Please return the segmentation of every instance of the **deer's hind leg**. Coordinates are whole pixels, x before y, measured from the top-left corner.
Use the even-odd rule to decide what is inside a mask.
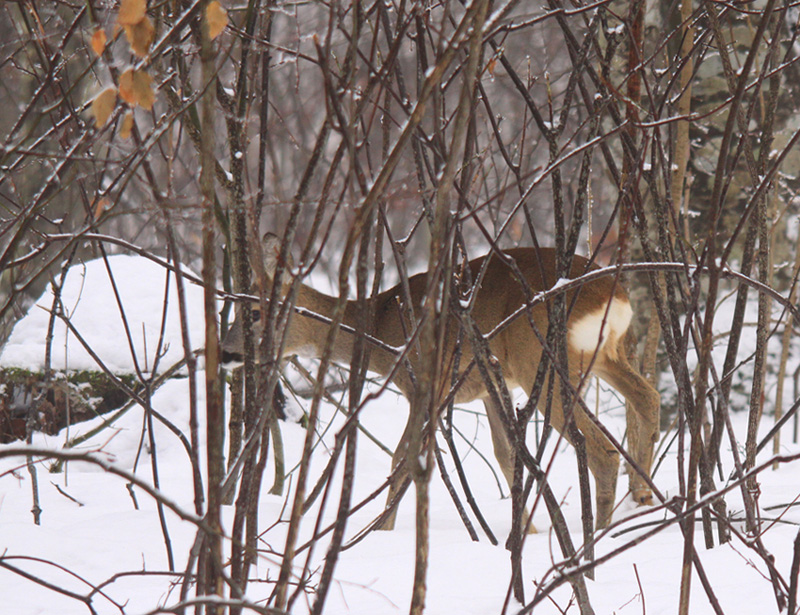
[[[615,502],[617,481],[619,470],[619,454],[613,443],[575,400],[570,409],[571,418],[585,439],[585,444],[588,467],[595,479],[596,527],[602,529],[610,524]],[[574,442],[567,425],[567,416],[564,411],[560,379],[556,379],[556,385],[553,389],[550,424],[574,446]],[[579,379],[576,375],[573,379],[572,391],[576,391]]]
[[[483,400],[489,423],[495,457],[500,465],[501,471],[507,482],[509,489],[513,489],[514,479],[514,471],[516,459],[516,454],[509,440],[501,417],[499,413],[502,412],[489,398]],[[531,519],[527,529],[528,533],[536,533],[537,531]],[[523,521],[529,519],[530,515],[527,508],[523,511]]]
[[[631,366],[624,351],[624,342],[621,340],[619,354],[615,358],[605,357],[594,366],[594,372],[624,396],[627,401],[628,447],[631,457],[642,472],[649,477],[651,472],[655,444],[659,435],[660,396],[656,389],[640,374]],[[632,497],[639,504],[652,504],[652,492],[648,484],[637,471],[631,470],[629,474],[629,486]]]

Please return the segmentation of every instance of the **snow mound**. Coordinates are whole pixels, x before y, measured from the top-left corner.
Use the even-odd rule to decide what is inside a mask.
[[[73,265],[69,270],[63,283],[62,300],[65,313],[77,332],[108,369],[115,373],[133,373],[136,363],[143,372],[152,372],[157,353],[162,354],[157,367],[161,371],[183,358],[178,292],[174,274],[151,260],[138,256],[114,255],[105,260],[99,259]],[[47,333],[54,296],[52,283],[14,329],[0,356],[0,366],[39,370],[44,367]],[[98,370],[100,366],[61,319],[56,319],[52,344],[52,368],[60,370]],[[203,347],[203,288],[186,281],[185,286],[190,339],[193,348]],[[121,299],[118,305],[113,289],[112,277]],[[163,322],[164,328],[162,347],[158,349]],[[125,322],[131,336],[126,335]]]

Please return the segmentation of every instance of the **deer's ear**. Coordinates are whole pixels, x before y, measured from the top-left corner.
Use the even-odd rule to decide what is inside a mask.
[[[267,248],[279,250],[280,246],[280,238],[275,234],[267,230],[262,237],[262,242],[266,251]]]
[[[262,248],[264,256],[264,266],[266,274],[271,277],[273,276],[277,267],[278,259],[280,253],[281,239],[276,235],[270,232],[266,232],[262,239]],[[292,269],[294,264],[290,253],[285,264],[288,269]]]

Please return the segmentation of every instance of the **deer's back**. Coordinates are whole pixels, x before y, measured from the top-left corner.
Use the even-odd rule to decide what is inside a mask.
[[[469,261],[469,273],[460,273],[459,286],[465,294],[461,299],[466,300],[486,261],[490,259],[472,304],[471,314],[482,334],[487,334],[537,294],[554,286],[558,282],[555,272],[555,249],[516,248],[504,252],[516,263],[516,269],[496,255],[488,255]],[[527,380],[538,364],[541,348],[531,324],[531,317],[543,338],[547,334],[547,302],[541,302],[532,308],[530,317],[525,311],[492,337],[490,344],[491,353],[500,361],[507,379],[513,385],[528,386]],[[375,331],[384,342],[402,348],[413,329],[400,285],[377,296],[375,307]],[[610,275],[590,282],[567,293],[568,328],[602,309],[612,296],[627,304],[627,297],[620,284]],[[426,294],[427,272],[408,278],[415,318],[419,316],[421,299]],[[447,322],[446,347],[441,354],[447,367],[452,360],[459,329],[458,318],[448,313]],[[475,369],[457,396],[457,401],[468,401],[484,395],[483,383]],[[573,279],[598,268],[583,257],[575,256],[568,277]],[[468,342],[463,342],[461,348],[461,370],[473,357]],[[406,393],[410,383],[402,370],[395,381]],[[409,356],[413,366],[415,359],[413,349]]]

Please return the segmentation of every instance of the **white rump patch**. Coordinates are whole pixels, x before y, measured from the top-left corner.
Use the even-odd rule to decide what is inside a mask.
[[[610,341],[612,345],[609,349],[612,353],[616,351],[617,340],[624,336],[629,326],[632,316],[632,309],[630,303],[625,299],[614,297],[610,305],[604,304],[596,310],[569,324],[569,345],[573,351],[591,354],[604,348]]]

